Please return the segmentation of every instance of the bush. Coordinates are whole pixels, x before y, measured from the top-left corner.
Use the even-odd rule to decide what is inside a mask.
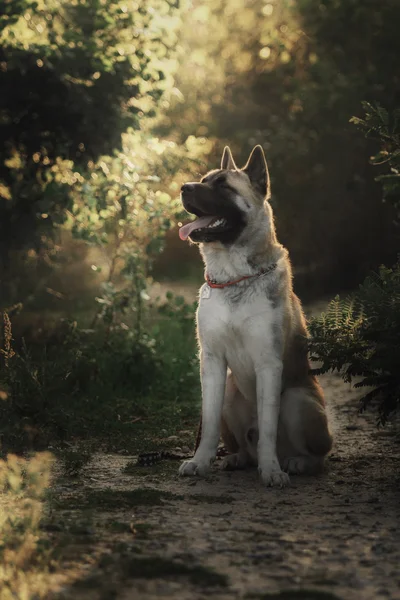
[[[32,597],[45,598],[50,588],[49,565],[50,545],[41,532],[40,525],[44,510],[43,501],[50,482],[52,457],[49,453],[40,453],[27,460],[10,454],[5,461],[0,460],[0,490],[1,494],[0,529],[0,577],[1,599],[7,600]]]
[[[139,330],[136,321],[121,320],[121,314],[114,302],[106,307],[114,312],[99,313],[94,329],[83,329],[75,322],[64,321],[63,326],[55,330],[45,345],[27,347],[23,342],[15,350],[11,344],[11,328],[6,312],[0,361],[0,418],[2,425],[0,453],[19,452],[28,448],[43,449],[51,442],[57,445],[60,441],[98,438],[114,449],[129,448],[132,452],[140,449],[141,439],[151,433],[158,438],[161,428],[171,435],[181,428],[192,427],[196,419],[193,413],[193,406],[200,397],[198,378],[197,350],[194,329],[194,306],[186,304],[183,299],[169,294],[165,304],[157,303],[147,307],[142,315]]]
[[[2,434],[2,451],[30,446],[45,447],[50,439],[97,435],[123,429],[134,418],[146,418],[155,403],[170,402],[171,418],[198,393],[195,385],[186,386],[187,399],[182,392],[187,377],[191,378],[197,364],[194,335],[187,336],[188,328],[193,329],[193,310],[180,299],[168,298],[164,306],[149,302],[153,262],[163,249],[165,236],[177,221],[183,209],[176,197],[181,183],[195,171],[204,170],[203,159],[212,145],[204,138],[187,137],[179,143],[155,137],[152,128],[173,86],[181,8],[176,0],[83,2],[79,3],[21,0],[0,10],[0,82],[5,91],[0,101],[0,129],[3,134],[0,152],[0,277],[2,284],[0,307],[5,325],[0,327],[0,413],[4,428]],[[57,271],[62,283],[65,254],[60,233],[94,248],[90,264],[81,259],[80,278],[92,274],[91,300],[80,297],[67,309],[61,284],[61,293],[47,285],[48,273]],[[38,311],[44,324],[40,336],[12,341],[8,312],[14,325],[27,311],[32,331]],[[46,331],[48,312],[56,313],[54,331]],[[53,305],[45,296],[52,293]]]
[[[43,248],[45,239],[54,236],[56,226],[63,223],[71,206],[70,187],[85,171],[89,160],[96,161],[101,155],[110,154],[121,145],[121,134],[130,127],[139,128],[144,118],[153,118],[165,89],[172,86],[171,71],[177,38],[176,29],[179,22],[179,10],[176,1],[158,0],[84,2],[19,0],[0,7],[0,85],[2,92],[0,99],[0,256],[3,268],[7,268],[11,250]]]
[[[398,408],[400,401],[400,375],[399,371],[400,357],[400,262],[392,268],[381,267],[378,273],[373,273],[360,285],[359,290],[343,301],[338,296],[330,304],[326,313],[310,322],[310,347],[312,359],[322,361],[322,366],[315,370],[316,374],[335,370],[341,373],[344,380],[349,381],[356,377],[361,379],[354,386],[371,388],[361,398],[363,409],[371,403],[378,407],[380,422],[384,423],[389,415]],[[366,114],[364,119],[354,117],[352,121],[364,131],[368,137],[373,137],[381,141],[381,149],[371,160],[372,164],[389,166],[389,172],[376,177],[383,185],[383,200],[392,203],[398,214],[400,206],[400,111],[394,111],[391,116],[384,108],[364,103]]]
[[[385,422],[389,414],[397,409],[400,399],[400,378],[398,368],[400,361],[400,263],[392,269],[381,267],[378,274],[370,274],[356,293],[343,300],[338,297],[331,302],[325,314],[313,320],[310,325],[312,359],[322,361],[322,366],[314,371],[318,374],[336,370],[342,374],[344,381],[350,382],[355,378],[361,378],[354,384],[356,388],[366,387],[372,388],[361,397],[362,407],[366,408],[371,402],[378,407],[381,422]]]

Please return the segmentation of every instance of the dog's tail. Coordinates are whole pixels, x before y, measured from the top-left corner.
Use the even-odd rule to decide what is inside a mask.
[[[304,387],[288,388],[282,395],[281,412],[281,419],[291,443],[300,454],[311,454],[315,456],[324,456],[329,453],[332,448],[333,439],[329,429],[328,421],[323,399],[315,394],[315,390]]]
[[[304,403],[304,413],[303,424],[305,435],[305,441],[307,450],[312,454],[318,456],[324,456],[332,450],[333,439],[329,429],[327,417],[325,409],[321,405],[310,398],[310,401]]]

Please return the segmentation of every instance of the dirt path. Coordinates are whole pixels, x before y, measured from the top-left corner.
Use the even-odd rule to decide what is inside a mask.
[[[400,496],[400,440],[393,427],[377,431],[373,415],[358,415],[355,394],[335,376],[326,376],[322,379],[334,421],[335,447],[324,474],[318,477],[291,477],[292,486],[284,490],[264,489],[254,471],[228,473],[218,471],[218,463],[207,480],[177,478],[177,463],[170,462],[146,469],[131,466],[133,457],[100,454],[95,456],[82,477],[73,485],[66,481],[60,482],[55,492],[60,506],[53,515],[64,526],[73,520],[78,531],[74,542],[77,553],[88,565],[76,583],[62,592],[61,597],[74,600],[115,598],[119,600],[165,598],[193,599],[210,597],[218,599],[239,598],[375,600],[400,598],[400,540],[399,536]]]

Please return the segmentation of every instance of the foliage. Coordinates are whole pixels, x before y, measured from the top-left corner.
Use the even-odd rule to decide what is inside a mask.
[[[378,153],[370,158],[373,165],[385,165],[389,167],[389,173],[385,173],[375,178],[382,184],[384,201],[389,201],[396,209],[398,216],[400,216],[400,109],[396,109],[390,114],[386,109],[379,105],[374,106],[367,102],[363,103],[365,114],[363,119],[354,116],[350,121],[352,122],[365,132],[366,137],[370,137],[381,141],[382,147]]]
[[[189,134],[205,136],[217,141],[210,165],[216,165],[225,142],[232,146],[238,164],[244,164],[253,145],[260,142],[265,149],[272,179],[272,197],[280,241],[288,247],[294,266],[312,271],[317,293],[326,293],[330,288],[349,287],[381,262],[395,260],[397,244],[389,210],[381,207],[378,186],[373,185],[371,172],[366,161],[370,153],[370,144],[351,132],[347,122],[364,98],[394,108],[400,92],[396,64],[400,43],[396,24],[400,17],[400,4],[395,0],[387,0],[377,3],[372,0],[288,0],[276,1],[252,0],[244,4],[234,0],[219,3],[203,0],[183,17],[181,64],[176,85],[182,94],[167,94],[170,104],[161,132],[182,139]],[[301,287],[302,295],[308,292],[309,284],[305,281]],[[372,240],[368,233],[372,228],[376,233]],[[295,283],[301,283],[300,277],[295,277]]]
[[[39,527],[43,512],[43,499],[50,482],[52,459],[50,453],[40,453],[28,460],[14,455],[9,455],[6,460],[0,460],[0,487],[1,493],[0,506],[0,577],[1,599],[8,600],[15,598],[44,598],[49,590],[47,566],[48,562],[40,533]]]
[[[66,208],[71,207],[70,189],[73,184],[80,181],[88,162],[120,146],[120,135],[129,127],[138,128],[140,120],[154,116],[164,90],[171,85],[171,70],[174,65],[173,54],[176,43],[176,28],[179,22],[177,3],[173,0],[126,0],[93,2],[89,0],[74,2],[47,0],[22,0],[5,4],[0,10],[2,28],[0,34],[0,86],[2,90],[0,102],[0,128],[2,143],[0,149],[0,226],[1,256],[6,267],[11,249],[32,248],[38,251],[45,245],[46,238],[54,235],[54,227],[64,222]]]
[[[87,450],[67,450],[62,453],[62,459],[63,467],[62,471],[64,476],[74,478],[79,476],[84,468],[87,466],[92,458],[92,453]]]
[[[101,286],[101,294],[95,298],[100,307],[98,315],[106,323],[112,324],[118,314],[123,314],[125,321],[134,318],[136,335],[140,337],[142,325],[149,298],[148,285],[154,260],[163,249],[165,236],[182,213],[181,201],[173,198],[179,188],[179,180],[183,181],[193,169],[198,167],[210,146],[205,139],[189,137],[184,144],[179,145],[170,141],[162,141],[143,133],[130,130],[122,136],[123,149],[112,157],[102,157],[98,163],[90,165],[89,176],[73,189],[74,203],[70,211],[67,224],[75,235],[102,249],[101,262],[108,258],[107,269],[102,264],[91,266],[97,271],[106,270],[105,279]],[[174,173],[180,169],[179,176]]]
[[[362,97],[384,102],[392,109],[399,91],[395,65],[400,45],[396,27],[399,4],[394,0],[379,3],[357,0],[282,0],[214,3],[210,0],[182,3],[171,0],[73,0],[21,0],[3,3],[0,9],[0,84],[3,91],[0,101],[0,273],[3,282],[0,308],[22,301],[22,314],[11,318],[15,332],[24,314],[36,312],[44,321],[48,306],[64,318],[52,334],[41,325],[23,342],[19,337],[11,344],[2,339],[0,414],[29,440],[50,437],[88,436],[94,431],[146,431],[146,419],[156,405],[171,432],[177,414],[181,426],[198,394],[192,305],[170,295],[164,305],[152,301],[153,265],[165,246],[167,234],[182,216],[177,194],[181,183],[215,165],[223,142],[231,143],[240,164],[254,143],[263,143],[271,163],[275,207],[280,240],[288,245],[295,265],[311,272],[318,291],[353,284],[355,271],[373,267],[394,254],[389,206],[384,216],[364,161],[369,143],[350,135],[345,125]],[[67,236],[87,244],[78,260],[68,253]],[[81,262],[78,281],[65,281],[66,261]],[[382,174],[388,200],[392,200],[397,171]],[[393,139],[385,141],[390,167],[398,169]],[[173,262],[179,270],[185,252],[180,241]],[[88,292],[75,294],[69,306],[63,299],[69,292],[68,286]],[[55,272],[57,285],[48,285],[40,275]],[[396,135],[389,117],[386,135]],[[7,444],[15,445],[10,432]]]
[[[400,380],[398,367],[400,360],[400,262],[392,268],[380,267],[379,273],[374,273],[367,277],[356,293],[344,300],[337,297],[330,304],[326,313],[312,321],[310,325],[311,340],[310,347],[313,359],[321,361],[323,365],[315,372],[322,373],[332,370],[340,372],[345,381],[350,381],[355,377],[362,377],[354,386],[372,388],[364,394],[361,400],[364,408],[372,401],[378,401],[380,421],[385,422],[389,414],[398,408],[400,400]],[[391,201],[399,211],[400,179],[398,173],[400,150],[398,110],[391,115],[382,107],[364,103],[366,114],[363,119],[353,117],[352,122],[362,128],[368,136],[372,135],[381,141],[381,150],[370,159],[373,165],[385,164],[390,172],[377,177],[378,181],[382,182],[384,199]]]
[[[97,437],[109,448],[143,452],[144,439],[150,434],[155,437],[173,435],[180,429],[195,428],[196,414],[193,414],[193,405],[200,397],[193,306],[187,304],[180,298],[170,295],[166,302],[154,304],[148,310],[139,335],[135,323],[130,328],[128,320],[115,312],[112,321],[100,314],[94,329],[83,329],[74,322],[66,322],[48,340],[46,346],[20,347],[8,362],[0,364],[0,418],[2,422],[1,452],[20,451],[26,448],[44,448],[52,441],[82,438],[87,440]]]
[[[390,413],[397,409],[400,401],[400,381],[398,371],[400,356],[399,340],[400,332],[400,263],[392,269],[381,267],[378,274],[371,274],[363,283],[355,294],[341,301],[337,296],[330,304],[325,314],[313,320],[310,326],[311,342],[310,347],[312,359],[322,361],[322,366],[314,371],[318,374],[336,370],[342,374],[344,380],[350,382],[355,378],[362,378],[354,384],[356,388],[369,387],[360,400],[364,408],[372,401],[378,401],[380,420],[384,422]]]
[[[199,391],[193,384],[186,399],[181,389],[187,378],[191,383],[197,364],[194,337],[184,337],[193,327],[193,310],[180,299],[169,297],[164,305],[150,303],[151,268],[155,259],[163,248],[165,235],[182,213],[176,196],[181,183],[195,170],[205,169],[202,162],[211,145],[206,139],[189,136],[180,143],[157,138],[151,131],[151,123],[162,108],[165,91],[172,88],[180,9],[174,0],[133,1],[67,2],[21,0],[0,10],[3,28],[1,33],[0,82],[6,91],[0,102],[2,144],[0,150],[0,232],[1,276],[5,281],[0,306],[21,301],[24,306],[16,320],[23,318],[26,307],[43,312],[42,265],[58,273],[61,281],[65,268],[60,228],[93,248],[92,261],[81,268],[97,275],[97,287],[81,315],[77,304],[69,309],[70,319],[63,318],[53,332],[47,331],[38,341],[34,332],[25,340],[11,341],[10,324],[4,323],[0,369],[1,417],[4,424],[1,450],[46,446],[50,439],[70,438],[76,435],[113,437],[147,427],[145,421],[154,404],[170,402],[170,414],[165,420],[166,430],[175,432],[176,418]],[[16,262],[14,250],[21,250],[22,261]],[[174,322],[168,323],[168,313],[174,311]],[[64,295],[56,289],[51,291],[61,300]]]

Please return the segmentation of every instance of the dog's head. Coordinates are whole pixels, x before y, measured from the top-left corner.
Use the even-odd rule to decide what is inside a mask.
[[[185,240],[189,237],[194,242],[200,243],[219,242],[226,244],[232,244],[239,238],[246,227],[258,218],[259,212],[263,209],[264,201],[270,197],[270,187],[268,170],[262,146],[256,146],[251,153],[247,163],[242,169],[238,169],[235,164],[229,147],[225,147],[221,162],[221,168],[211,171],[198,182],[192,182],[184,184],[181,189],[181,197],[184,208],[188,213],[196,215],[197,219],[181,227],[179,233],[181,239]]]

